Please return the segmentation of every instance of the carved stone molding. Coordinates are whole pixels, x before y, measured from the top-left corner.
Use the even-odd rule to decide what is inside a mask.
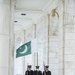
[[[56,9],[54,9],[51,11],[50,18],[50,32],[51,36],[57,36],[58,34],[58,30],[59,24],[58,20],[59,22],[59,16],[57,12],[56,13]]]
[[[56,11],[56,9],[52,9],[51,14],[52,17],[58,16],[59,19],[59,15]]]

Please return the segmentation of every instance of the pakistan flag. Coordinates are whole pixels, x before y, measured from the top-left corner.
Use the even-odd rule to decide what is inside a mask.
[[[31,41],[28,42],[19,47],[16,51],[16,58],[19,57],[31,54]]]

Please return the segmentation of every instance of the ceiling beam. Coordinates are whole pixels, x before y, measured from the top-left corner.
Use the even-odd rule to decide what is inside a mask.
[[[35,13],[42,13],[44,11],[40,10],[36,10],[28,9],[30,10],[26,9],[24,10],[20,9],[16,9],[15,12],[27,12],[32,13],[30,12]]]
[[[22,17],[15,17],[15,20],[34,20],[32,18],[28,18]]]

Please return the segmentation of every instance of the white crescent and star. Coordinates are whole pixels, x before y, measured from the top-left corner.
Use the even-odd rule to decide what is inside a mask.
[[[27,51],[27,45],[25,45],[25,48],[23,52],[20,52],[20,54],[25,54]]]

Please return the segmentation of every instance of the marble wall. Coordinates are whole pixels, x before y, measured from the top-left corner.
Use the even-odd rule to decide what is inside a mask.
[[[23,42],[25,42],[29,41],[35,38],[37,38],[38,42],[38,65],[39,65],[41,70],[43,71],[43,63],[44,61],[45,65],[49,65],[49,70],[51,70],[52,74],[53,75],[74,75],[75,73],[75,63],[74,65],[75,59],[75,45],[74,47],[75,43],[75,9],[74,11],[75,7],[75,1],[73,0],[69,0],[59,1],[57,0],[56,5],[53,5],[54,8],[50,9],[50,11],[49,16],[47,12],[46,15],[44,15],[38,19],[37,18],[37,22],[36,24],[32,24],[32,26],[25,30],[25,34],[22,35],[26,38],[22,38],[26,41]],[[27,66],[26,68],[28,62],[32,65],[32,69],[35,69],[35,67],[37,64],[37,53],[36,53],[29,55],[24,58],[25,63],[24,64],[25,68],[22,69],[26,70]],[[17,38],[19,37],[15,34],[15,35]],[[29,58],[31,59],[28,59]]]
[[[12,64],[13,66],[13,60],[12,51],[13,50],[14,52],[13,45],[14,43],[9,40],[11,40],[12,39],[12,41],[13,41],[13,38],[14,34],[13,36],[14,31],[13,30],[14,30],[13,25],[9,22],[12,22],[11,19],[12,18],[11,13],[11,4],[10,0],[0,0],[0,75],[7,75],[11,74],[12,75],[13,73],[13,69]],[[12,38],[11,38],[11,35],[9,34],[12,34]],[[12,27],[12,30],[9,30],[11,29]],[[12,47],[12,50],[11,49]]]
[[[65,72],[64,70],[65,75],[74,75],[75,73],[75,64],[74,66],[75,58],[75,50],[74,52],[75,46],[74,47],[75,41],[75,20],[74,22],[75,18],[74,19],[75,12],[74,8],[75,10],[75,4],[74,6],[75,2],[74,0],[66,0],[64,4],[65,5],[64,12],[65,10],[64,15],[64,31],[65,35],[64,33],[65,38],[63,39],[65,40],[64,44],[65,42],[64,47],[64,68]]]

